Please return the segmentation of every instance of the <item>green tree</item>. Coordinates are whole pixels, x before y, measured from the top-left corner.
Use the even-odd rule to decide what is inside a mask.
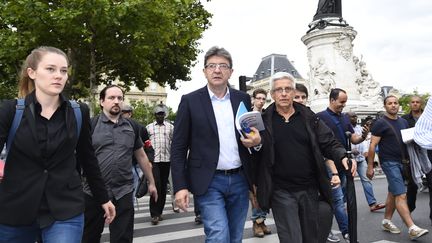
[[[164,86],[168,85],[174,89],[177,80],[190,81],[190,69],[194,64],[199,51],[197,42],[208,27],[211,14],[206,11],[199,0],[155,0],[151,1],[141,0],[71,0],[67,1],[49,0],[12,0],[0,2],[0,77],[2,87],[7,86],[12,91],[16,85],[17,73],[23,60],[32,48],[42,45],[49,45],[58,47],[67,53],[71,63],[68,91],[73,98],[89,97],[92,88],[101,83],[107,84],[118,78],[123,82],[126,89],[133,83],[142,90],[148,85],[148,78]]]
[[[153,112],[155,107],[155,105],[151,105],[147,104],[140,100],[138,101],[133,101],[132,100],[131,105],[133,108],[133,119],[134,119],[139,122],[143,125],[145,126],[155,121],[155,117]],[[173,112],[171,107],[168,107],[168,111],[167,120],[173,122],[175,119],[176,115],[177,114]]]
[[[409,103],[412,96],[418,96],[422,98],[424,102],[423,105],[423,109],[426,104],[428,99],[429,99],[430,95],[429,93],[423,94],[421,94],[416,90],[415,89],[413,93],[409,93],[402,95],[403,96],[399,98],[399,103],[402,108],[403,113],[405,114],[410,112]]]

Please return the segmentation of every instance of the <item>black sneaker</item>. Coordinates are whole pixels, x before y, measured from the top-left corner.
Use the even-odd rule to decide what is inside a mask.
[[[200,215],[197,215],[195,218],[195,222],[197,225],[202,224],[202,220]]]

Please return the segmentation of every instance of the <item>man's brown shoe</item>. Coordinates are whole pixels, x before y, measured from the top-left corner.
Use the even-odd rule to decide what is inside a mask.
[[[253,229],[252,227],[254,237],[258,237],[260,238],[264,237],[264,233],[261,227],[254,221],[253,224]]]
[[[263,222],[260,224],[257,225],[260,226],[263,232],[263,233],[267,235],[272,233],[270,228],[266,226],[264,222]]]
[[[154,216],[151,220],[152,225],[157,225],[159,222],[159,218],[157,215],[155,218]]]

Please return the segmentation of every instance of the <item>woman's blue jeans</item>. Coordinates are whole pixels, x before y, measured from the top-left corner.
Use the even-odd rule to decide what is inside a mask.
[[[38,235],[41,235],[42,239],[44,243],[80,243],[82,238],[84,223],[84,213],[67,220],[61,221],[54,221],[54,223],[47,227],[40,229],[38,225],[34,224],[30,226],[9,226],[0,224],[0,243],[31,243],[35,242]]]

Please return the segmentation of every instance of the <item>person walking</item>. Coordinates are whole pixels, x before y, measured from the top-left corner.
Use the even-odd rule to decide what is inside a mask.
[[[252,230],[255,237],[261,238],[265,235],[271,234],[271,229],[265,225],[265,221],[268,213],[260,208],[256,199],[256,187],[254,186],[252,191],[250,191],[249,196],[252,209],[251,219],[253,224]],[[254,90],[252,96],[253,107],[251,108],[255,111],[264,112],[264,106],[266,102],[267,96],[267,92],[263,89],[259,88]]]
[[[422,106],[423,104],[423,99],[420,97],[415,95],[410,98],[409,106],[410,112],[401,117],[408,121],[408,126],[411,128],[415,127],[416,123],[421,116],[423,112]],[[412,179],[408,181],[407,190],[407,202],[410,212],[414,211],[416,207],[416,203],[418,187]],[[432,192],[432,170],[425,174],[425,183],[423,183],[429,190],[429,192]],[[429,193],[429,204],[430,212],[429,217],[432,222],[432,193]],[[430,162],[432,158],[432,152],[430,149],[428,152]],[[420,146],[415,144],[414,146]],[[425,162],[427,161],[422,161]]]
[[[263,114],[263,120],[266,128],[262,133],[262,148],[254,154],[255,168],[257,175],[257,199],[261,208],[265,210],[272,209],[280,242],[318,242],[319,206],[319,194],[329,203],[330,199],[330,184],[327,176],[323,154],[334,161],[338,167],[348,168],[348,160],[345,149],[335,138],[330,129],[306,106],[293,102],[295,87],[295,79],[291,74],[284,72],[278,72],[271,77],[271,96],[275,102],[269,106]],[[354,162],[350,173],[355,173],[356,166]]]
[[[366,175],[367,167],[367,163],[366,159],[369,147],[369,141],[365,140],[359,144],[352,144],[352,152],[353,156],[357,163],[357,172],[360,178],[366,200],[369,206],[369,210],[372,212],[385,208],[385,204],[381,203],[378,203],[374,195],[372,183]],[[347,112],[351,124],[354,130],[356,135],[362,136],[363,128],[358,124],[358,115],[354,112]]]
[[[99,100],[102,111],[100,114],[92,119],[92,145],[95,150],[104,181],[108,191],[109,198],[111,198],[116,208],[118,215],[109,227],[110,235],[110,242],[132,242],[133,238],[133,223],[134,219],[133,190],[132,157],[135,156],[137,161],[149,182],[148,189],[150,196],[157,200],[157,193],[154,180],[151,169],[151,165],[144,151],[142,141],[138,130],[135,130],[130,121],[121,116],[121,111],[123,106],[124,96],[122,89],[116,85],[110,85],[105,87],[100,91]],[[101,219],[102,214],[101,210],[97,207],[97,201],[92,192],[88,190],[87,175],[84,173],[84,192],[86,193],[85,224],[82,242],[87,243],[99,242],[104,228],[104,223]]]
[[[367,127],[363,128],[362,135],[357,135],[350,124],[348,116],[342,113],[346,105],[348,98],[348,96],[345,90],[339,88],[335,88],[330,90],[329,99],[329,105],[326,110],[316,113],[332,131],[340,143],[348,150],[348,145],[347,138],[353,144],[357,144],[364,141],[369,131]],[[347,241],[349,237],[348,226],[348,215],[345,206],[346,197],[345,196],[345,187],[346,181],[345,172],[339,170],[337,174],[341,181],[341,186],[332,187],[332,199],[334,214],[340,230],[344,239]],[[334,171],[332,171],[330,166],[328,172],[330,178],[334,176]],[[336,239],[333,242],[339,241],[333,236],[331,231],[328,240]],[[353,134],[348,138],[346,137],[346,132]],[[329,161],[328,163],[333,163]]]
[[[401,231],[391,220],[396,209],[405,224],[408,228],[408,233],[411,240],[414,240],[428,233],[428,230],[419,227],[415,225],[411,217],[407,203],[406,194],[406,189],[402,173],[403,167],[402,162],[407,159],[407,154],[406,147],[402,140],[400,130],[408,128],[408,122],[404,119],[398,116],[399,106],[398,98],[392,95],[388,95],[384,100],[385,115],[374,123],[371,129],[372,136],[368,154],[368,166],[367,175],[369,179],[373,179],[374,173],[373,166],[376,146],[379,145],[379,157],[382,169],[386,176],[388,183],[388,191],[384,216],[382,223],[382,230],[398,235]]]
[[[19,85],[19,97],[24,98],[23,114],[12,142],[8,146],[7,162],[4,168],[4,174],[0,181],[0,242],[28,243],[33,242],[40,236],[44,243],[79,243],[83,234],[84,218],[84,197],[80,175],[81,170],[86,174],[90,189],[95,196],[95,205],[101,212],[101,221],[110,224],[115,218],[115,208],[108,196],[91,142],[89,110],[85,104],[80,103],[78,108],[81,115],[81,120],[74,114],[74,109],[63,94],[63,90],[68,78],[68,69],[69,65],[67,55],[61,50],[54,47],[42,46],[33,50],[27,57],[21,69]],[[0,145],[2,149],[9,134],[17,109],[17,100],[7,100],[0,104]]]
[[[432,99],[429,99],[422,115],[418,120],[415,127],[414,134],[414,141],[420,146],[428,150],[432,150]]]
[[[159,221],[163,220],[162,215],[166,200],[167,188],[168,180],[170,172],[170,153],[174,126],[164,119],[167,114],[167,109],[165,105],[159,104],[154,109],[155,122],[147,125],[146,128],[149,133],[150,139],[154,147],[155,153],[152,170],[154,175],[157,189],[159,193],[158,200],[150,199],[150,207],[151,221],[153,225],[157,225]]]
[[[203,72],[207,80],[207,85],[191,93],[182,96],[174,125],[174,132],[171,150],[171,165],[176,204],[185,212],[189,206],[189,191],[191,191],[198,202],[207,242],[241,243],[243,235],[243,231],[248,209],[248,195],[253,183],[249,163],[251,158],[247,148],[259,145],[261,138],[256,128],[251,128],[254,132],[241,139],[235,127],[235,114],[242,101],[246,107],[251,108],[251,100],[249,95],[241,91],[235,90],[229,87],[228,81],[233,71],[233,64],[231,54],[223,48],[212,47],[205,54]]]
[[[154,150],[151,142],[149,136],[147,129],[141,124],[132,118],[133,114],[133,110],[132,106],[128,105],[124,105],[122,109],[122,118],[128,119],[135,131],[138,130],[141,139],[144,145],[144,150],[147,156],[150,163],[154,162]],[[133,156],[132,166],[133,180],[133,186],[136,196],[136,192],[138,189],[139,183],[147,183],[147,180],[141,181],[142,176],[143,172],[141,170],[137,160],[135,156]]]

